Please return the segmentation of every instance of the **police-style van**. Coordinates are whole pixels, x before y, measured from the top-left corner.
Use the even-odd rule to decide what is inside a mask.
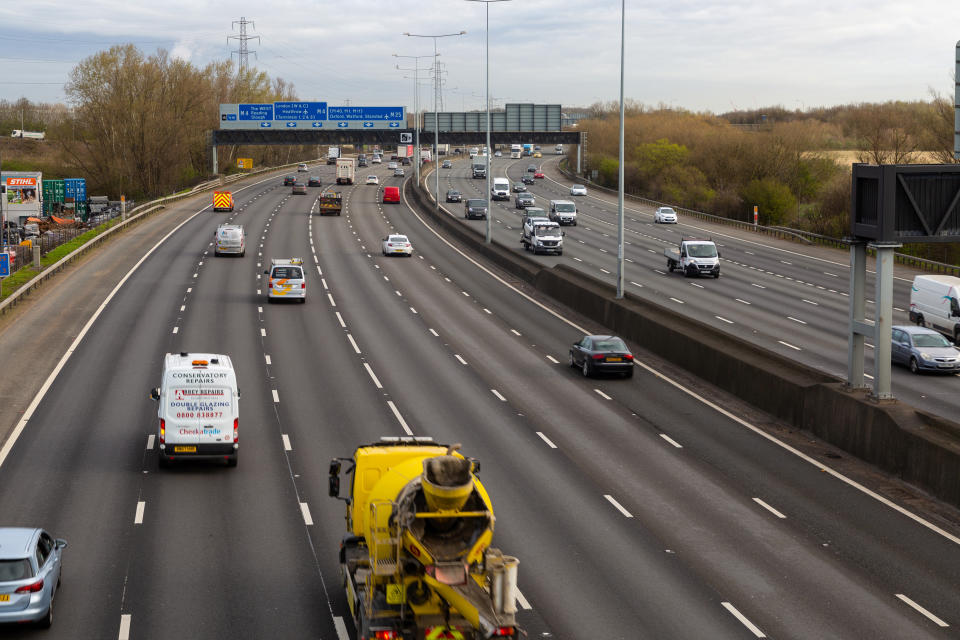
[[[181,352],[177,354],[165,354],[161,385],[151,391],[150,397],[158,402],[158,427],[157,438],[159,466],[164,467],[177,460],[221,460],[231,467],[237,466],[239,443],[239,392],[235,373],[229,356],[218,354]]]
[[[267,302],[273,302],[279,300],[295,300],[305,303],[306,287],[305,273],[302,258],[276,258],[271,260],[271,268],[263,273],[268,276],[267,283]]]

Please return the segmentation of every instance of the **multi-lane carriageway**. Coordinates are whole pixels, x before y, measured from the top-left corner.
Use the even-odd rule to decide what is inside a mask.
[[[520,559],[520,620],[533,638],[955,638],[960,620],[960,517],[946,507],[928,508],[905,489],[849,460],[834,460],[830,448],[770,427],[769,420],[697,381],[680,384],[657,375],[657,361],[638,349],[638,369],[633,379],[585,379],[566,365],[567,348],[582,331],[600,329],[531,295],[441,236],[406,205],[381,206],[376,186],[344,187],[344,217],[308,216],[312,197],[291,196],[277,176],[235,188],[236,212],[216,215],[196,199],[164,214],[172,230],[131,270],[104,268],[125,247],[165,234],[161,222],[113,243],[64,278],[103,278],[109,295],[92,322],[82,328],[0,463],[0,522],[12,525],[40,525],[69,540],[52,638],[353,638],[337,567],[337,549],[344,525],[343,503],[327,498],[327,461],[385,435],[430,435],[480,459],[497,514],[496,545]],[[239,468],[201,465],[158,471],[154,438],[156,406],[146,395],[157,384],[164,352],[206,350],[231,354],[242,390]],[[277,256],[302,256],[311,271],[306,305],[265,305],[262,265]],[[226,220],[246,225],[248,248],[246,258],[212,258],[215,225]],[[392,230],[410,234],[416,253],[411,259],[381,257],[378,242]],[[582,240],[606,249],[601,229],[582,223]],[[4,637],[29,637],[31,630],[0,630]],[[374,168],[385,184],[397,184],[386,169]],[[330,169],[312,168],[330,182]]]
[[[625,218],[625,291],[710,324],[718,329],[845,379],[849,306],[849,253],[841,250],[805,246],[702,221],[681,218],[679,225],[653,224],[652,208],[628,203]],[[546,177],[527,189],[536,196],[537,205],[548,211],[550,199],[571,199],[578,205],[578,227],[567,227],[563,257],[543,256],[535,258],[547,265],[564,262],[615,287],[617,268],[616,197],[593,191],[585,198],[569,196],[570,181],[556,170],[556,156],[546,156],[543,161]],[[895,367],[892,376],[894,396],[915,406],[952,419],[960,415],[960,379],[956,376],[916,376],[904,368]],[[678,245],[681,236],[713,237],[722,255],[722,275],[720,280],[688,278],[667,271],[662,249]],[[519,247],[520,210],[514,208],[512,193],[510,202],[495,203],[493,237],[506,246]],[[449,187],[460,190],[467,197],[484,197],[487,181],[471,179],[468,166],[457,163],[452,170],[442,171],[441,192]],[[897,266],[894,283],[894,324],[909,324],[910,284],[917,271]],[[537,159],[508,160],[495,158],[493,175],[518,182],[529,164],[542,162]],[[873,346],[868,339],[866,370],[872,379]],[[868,277],[868,307],[873,304],[873,276]],[[451,205],[453,211],[462,216],[461,208]]]

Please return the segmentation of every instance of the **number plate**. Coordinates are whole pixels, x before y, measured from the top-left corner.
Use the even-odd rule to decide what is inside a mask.
[[[174,453],[196,453],[197,449],[197,446],[174,446]]]
[[[608,357],[606,362],[622,362],[622,358],[620,357]]]
[[[8,594],[0,594],[0,602],[9,602],[10,600],[10,595]]]

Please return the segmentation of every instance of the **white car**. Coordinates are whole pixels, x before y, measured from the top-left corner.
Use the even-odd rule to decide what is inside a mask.
[[[375,175],[368,175],[366,180],[366,184],[369,185],[379,185],[379,180],[377,176]]]
[[[268,276],[267,283],[267,297],[269,303],[278,300],[297,300],[301,303],[305,303],[306,285],[302,258],[280,258],[271,260],[271,268],[263,273]]]
[[[398,167],[394,169],[394,176],[397,177],[403,177],[405,174],[404,170],[402,167]]]
[[[654,214],[654,223],[671,223],[676,224],[678,221],[678,217],[676,211],[670,207],[659,207]]]
[[[382,163],[382,157],[378,155],[374,155],[372,159],[371,158],[371,163],[379,164]]]
[[[569,191],[570,195],[574,195],[587,196],[587,188],[583,185],[576,184],[571,186]]]
[[[388,163],[388,169],[392,170],[398,168],[398,164],[396,161],[392,161]]]
[[[502,153],[500,150],[496,150],[494,154],[494,157],[502,157]]]
[[[407,236],[399,234],[392,234],[383,239],[382,244],[382,252],[384,256],[393,255],[403,255],[410,257],[413,251],[412,246]]]
[[[300,172],[307,172],[308,170],[308,166],[303,163],[299,163],[298,166],[297,171]]]

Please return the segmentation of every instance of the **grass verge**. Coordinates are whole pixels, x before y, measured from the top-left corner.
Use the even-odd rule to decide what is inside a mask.
[[[0,302],[14,293],[49,266],[55,263],[93,238],[103,233],[120,222],[120,218],[116,217],[53,249],[41,258],[39,270],[34,268],[32,262],[28,265],[24,265],[15,271],[8,277],[2,279],[2,293],[0,293]]]

